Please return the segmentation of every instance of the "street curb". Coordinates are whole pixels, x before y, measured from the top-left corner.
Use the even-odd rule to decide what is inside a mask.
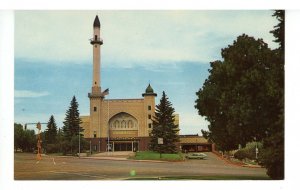
[[[152,160],[137,160],[124,158],[108,157],[82,157],[78,158],[80,157],[70,156],[56,156],[54,157],[67,158],[71,158],[86,159],[102,160],[122,161],[126,161],[139,162],[145,162],[160,163],[171,162],[169,161]]]
[[[246,165],[242,165],[242,167],[255,168],[264,168],[262,166],[258,165],[250,165],[244,164]]]
[[[89,159],[102,160],[106,160],[121,161],[125,161],[140,162],[147,162],[160,163],[164,163],[169,161],[152,160],[137,160],[124,158],[108,157],[82,157],[80,158]]]

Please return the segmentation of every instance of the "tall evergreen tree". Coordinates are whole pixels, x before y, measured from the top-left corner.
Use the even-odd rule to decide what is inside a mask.
[[[285,49],[285,11],[283,10],[275,10],[273,15],[272,16],[276,17],[276,18],[279,22],[275,27],[274,25],[274,30],[271,31],[275,38],[274,42],[280,43],[279,44],[279,49],[282,50],[283,53]]]
[[[55,144],[57,141],[57,126],[55,122],[54,116],[52,114],[48,122],[46,131],[45,132],[46,143],[49,144]]]
[[[80,126],[81,122],[80,115],[78,109],[78,104],[75,96],[73,96],[70,106],[66,113],[65,121],[63,123],[63,131],[65,140],[69,143],[70,148],[71,146],[71,151],[73,154],[73,147],[77,147],[74,142],[74,139],[77,139],[79,134],[80,131],[80,133],[84,131],[84,129]],[[80,136],[83,136],[81,133]]]
[[[277,101],[276,105],[279,112],[276,117],[270,125],[271,126],[267,136],[263,141],[262,159],[263,165],[267,168],[267,173],[271,178],[276,179],[284,179],[284,70],[285,38],[284,34],[285,32],[285,10],[276,10],[273,15],[273,16],[277,18],[279,22],[274,28],[271,32],[275,38],[275,42],[279,43],[279,48],[273,50],[274,54],[277,59],[275,66],[271,70],[273,76],[269,82],[269,86],[268,91],[270,95],[274,97]]]
[[[178,130],[178,126],[174,124],[175,118],[174,113],[175,111],[171,103],[165,93],[166,92],[163,92],[162,97],[159,104],[156,106],[156,110],[155,115],[153,121],[153,128],[150,135],[151,138],[150,143],[150,150],[151,150],[164,153],[175,153],[178,151],[177,148],[176,143],[179,142],[179,137],[177,134]],[[158,145],[158,138],[163,138],[163,143],[162,145]]]

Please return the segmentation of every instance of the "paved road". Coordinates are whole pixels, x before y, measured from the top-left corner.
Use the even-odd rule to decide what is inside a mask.
[[[209,158],[205,160],[190,160],[182,162],[142,162],[130,160],[122,160],[118,161],[114,160],[86,159],[44,156],[41,161],[37,162],[34,154],[28,154],[20,153],[15,155],[15,179],[18,180],[118,180],[131,178],[130,173],[133,169],[136,174],[134,177],[142,178],[151,177],[178,176],[217,176],[221,175],[250,176],[266,177],[266,170],[262,168],[247,168],[228,164],[211,153],[207,153]]]

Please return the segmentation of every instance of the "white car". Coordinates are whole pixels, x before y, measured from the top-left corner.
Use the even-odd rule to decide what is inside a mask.
[[[204,159],[208,156],[206,154],[202,153],[193,153],[189,154],[185,157],[188,159]]]

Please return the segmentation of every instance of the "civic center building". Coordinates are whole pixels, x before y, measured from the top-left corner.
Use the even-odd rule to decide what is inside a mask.
[[[141,94],[141,98],[129,99],[107,99],[105,98],[109,91],[108,89],[104,90],[101,89],[101,45],[103,45],[103,41],[100,37],[100,22],[98,16],[96,16],[93,26],[93,37],[90,41],[90,43],[93,47],[93,69],[92,86],[91,91],[88,95],[90,102],[90,116],[81,116],[82,123],[81,126],[84,130],[84,137],[86,140],[91,142],[92,150],[97,152],[110,151],[140,151],[148,150],[148,145],[150,141],[149,135],[153,126],[152,119],[155,114],[155,97],[157,96],[150,84],[146,87],[145,92]],[[179,117],[177,113],[175,116],[175,124],[179,126]]]

